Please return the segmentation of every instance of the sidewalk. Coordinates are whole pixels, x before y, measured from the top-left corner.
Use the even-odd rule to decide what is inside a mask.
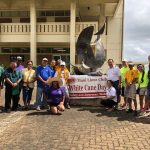
[[[0,113],[0,149],[5,150],[150,150],[150,117],[137,118],[132,115],[134,114],[128,114],[124,111],[120,111],[106,112],[104,108],[98,107],[73,107],[69,110],[65,110],[61,116],[51,115],[47,110],[43,110],[39,112],[34,110],[21,112],[13,112],[9,114],[4,113]]]

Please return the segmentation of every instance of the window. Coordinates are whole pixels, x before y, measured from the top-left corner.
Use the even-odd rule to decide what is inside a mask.
[[[56,10],[54,11],[38,11],[37,14],[38,17],[53,16],[63,16],[61,17],[67,16],[65,17],[70,16],[70,10]]]
[[[7,47],[3,47],[1,50],[1,53],[29,53],[30,52],[30,48],[24,48],[16,47],[18,48],[13,47],[12,49],[12,47],[8,47],[7,49]]]
[[[23,17],[27,18],[30,17],[30,12],[28,11],[0,11],[0,17]]]

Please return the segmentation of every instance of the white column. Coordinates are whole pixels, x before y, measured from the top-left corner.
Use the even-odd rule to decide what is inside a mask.
[[[37,64],[37,45],[36,41],[37,43],[36,38],[36,4],[35,0],[30,0],[30,25],[31,29],[30,36],[30,58],[33,62],[33,65],[36,66]]]
[[[70,63],[74,65],[75,65],[75,57],[76,45],[75,32],[76,18],[76,0],[71,0],[71,4],[70,11],[71,12],[70,17]]]

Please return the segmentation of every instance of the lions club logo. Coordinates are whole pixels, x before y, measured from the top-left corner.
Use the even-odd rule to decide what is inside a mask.
[[[77,80],[76,79],[72,77],[68,79],[68,83],[73,83]]]

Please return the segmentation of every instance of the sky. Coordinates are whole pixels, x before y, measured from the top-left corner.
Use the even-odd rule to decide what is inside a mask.
[[[125,0],[125,11],[124,30],[124,39],[123,58],[129,59],[128,60],[137,62],[138,61],[142,61],[146,62],[147,60],[147,56],[150,55],[150,0]]]

